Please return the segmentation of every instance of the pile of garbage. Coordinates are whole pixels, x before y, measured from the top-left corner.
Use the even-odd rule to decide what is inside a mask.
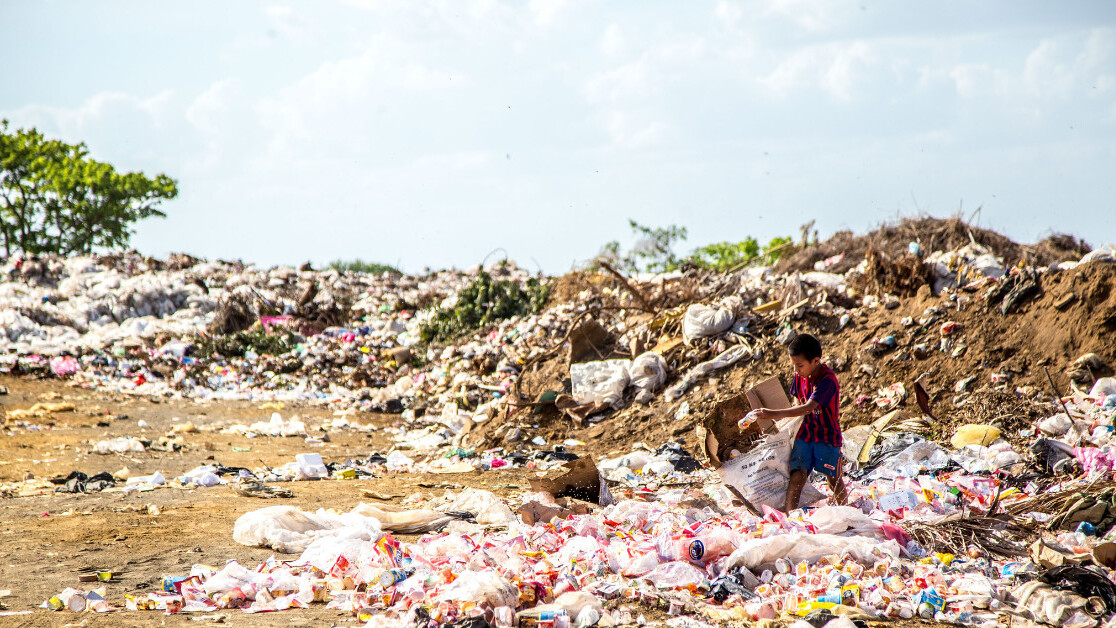
[[[1116,394],[1107,329],[1116,313],[1116,257],[1111,246],[1041,266],[1006,261],[1000,250],[973,237],[944,249],[929,248],[933,238],[912,238],[903,251],[869,245],[856,261],[843,251],[811,262],[810,269],[742,268],[726,274],[687,269],[653,276],[577,273],[552,281],[550,301],[486,320],[477,331],[424,340],[423,325],[451,308],[484,275],[527,286],[534,278],[511,263],[407,277],[256,267],[188,259],[153,261],[131,255],[9,262],[0,289],[0,370],[67,379],[74,385],[141,395],[325,405],[345,413],[314,428],[289,415],[242,426],[194,426],[283,438],[365,428],[361,412],[392,413],[394,448],[357,461],[302,454],[285,466],[247,469],[205,464],[177,478],[82,474],[58,480],[68,490],[149,490],[155,487],[235,484],[245,497],[283,497],[282,481],[372,478],[394,473],[522,470],[532,488],[506,497],[478,489],[411,495],[400,505],[362,503],[347,511],[271,506],[245,514],[232,530],[236,542],[280,553],[255,567],[233,562],[166,576],[163,590],[113,601],[97,590],[68,589],[43,604],[57,610],[277,611],[324,603],[374,625],[580,626],[644,623],[646,616],[681,615],[717,624],[778,619],[841,627],[858,620],[922,618],[989,628],[1003,620],[1081,628],[1116,625],[1116,444],[1113,440]],[[786,389],[770,375],[787,371],[784,346],[804,331],[823,337],[827,361],[841,379],[848,505],[834,505],[823,482],[808,483],[801,508],[782,513],[795,422],[765,424],[748,414]],[[108,453],[176,447],[171,433],[157,444],[123,436],[94,444]]]
[[[127,594],[123,608],[178,613],[237,609],[250,613],[302,608],[317,602],[351,614],[370,626],[427,625],[523,626],[549,622],[580,626],[645,623],[644,614],[688,615],[716,624],[801,618],[813,625],[845,621],[919,617],[966,625],[997,626],[1003,616],[1019,621],[1090,628],[1111,621],[1116,608],[1116,586],[1110,578],[1116,563],[1114,481],[1110,468],[1060,476],[1057,485],[1039,490],[1036,478],[1020,489],[1014,475],[966,471],[965,465],[1013,450],[990,425],[959,430],[948,449],[909,434],[888,434],[868,450],[849,485],[849,506],[826,505],[824,493],[809,507],[787,513],[743,499],[731,473],[705,468],[677,444],[594,463],[588,457],[569,461],[567,474],[532,481],[531,488],[508,500],[480,488],[412,495],[400,506],[362,503],[346,512],[271,506],[246,513],[234,524],[233,540],[279,553],[256,567],[231,561],[220,567],[197,564],[187,573],[166,575],[161,591]],[[69,589],[43,603],[50,609],[117,611],[99,592]],[[1096,414],[1105,400],[1073,409]],[[1057,415],[1042,423],[1057,430],[1065,426]],[[771,442],[761,440],[752,451],[771,449]],[[1070,505],[1063,503],[1068,494],[1081,495]],[[786,475],[785,461],[773,471]]]

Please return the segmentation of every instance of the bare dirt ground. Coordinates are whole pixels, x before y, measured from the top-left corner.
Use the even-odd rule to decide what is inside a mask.
[[[447,475],[408,474],[357,480],[284,483],[295,492],[295,498],[266,500],[240,496],[229,486],[191,489],[163,488],[147,492],[72,494],[50,493],[36,496],[0,498],[0,589],[11,589],[11,595],[0,599],[10,610],[35,610],[31,615],[0,617],[0,625],[32,626],[87,625],[102,626],[193,625],[199,614],[164,616],[161,610],[103,614],[52,612],[37,606],[66,587],[91,587],[78,581],[77,572],[91,566],[125,573],[107,584],[110,602],[123,606],[125,593],[160,587],[162,576],[185,575],[195,562],[219,567],[232,558],[251,568],[266,559],[273,551],[241,546],[232,540],[233,523],[244,512],[280,503],[312,510],[324,507],[347,511],[361,501],[360,488],[397,495],[396,503],[418,490],[434,496],[445,490],[420,484],[453,484],[484,488],[505,495],[527,485],[524,470]],[[384,433],[332,432],[331,441],[312,448],[300,437],[250,437],[201,432],[185,434],[182,451],[102,456],[91,452],[93,443],[109,437],[125,435],[157,439],[178,422],[192,422],[199,426],[218,421],[248,423],[267,419],[273,411],[248,402],[195,403],[178,401],[158,403],[117,394],[75,389],[62,382],[0,377],[9,394],[0,398],[3,410],[26,408],[45,398],[74,403],[76,410],[37,420],[49,429],[30,431],[18,427],[0,436],[0,485],[24,479],[29,474],[45,479],[80,470],[90,474],[127,467],[139,476],[161,471],[168,479],[214,460],[229,466],[281,466],[302,452],[319,452],[327,462],[367,456],[373,451],[387,452],[391,444]],[[356,624],[356,618],[316,605],[309,609],[251,615],[229,610],[203,616],[209,621],[248,626]],[[284,408],[283,417],[298,412],[312,426],[333,415],[328,409]],[[359,415],[358,422],[389,425],[397,416]],[[149,425],[145,430],[136,426],[141,419]]]

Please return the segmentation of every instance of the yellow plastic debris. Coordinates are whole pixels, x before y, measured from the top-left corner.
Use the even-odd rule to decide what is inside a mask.
[[[999,438],[1001,433],[999,429],[993,426],[984,424],[973,424],[959,427],[951,440],[952,446],[957,449],[971,445],[987,446]]]

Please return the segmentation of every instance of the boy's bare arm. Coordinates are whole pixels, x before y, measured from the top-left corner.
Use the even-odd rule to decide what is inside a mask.
[[[803,416],[816,409],[818,405],[816,401],[810,400],[803,404],[780,410],[761,408],[755,411],[759,418],[778,419],[789,418]]]

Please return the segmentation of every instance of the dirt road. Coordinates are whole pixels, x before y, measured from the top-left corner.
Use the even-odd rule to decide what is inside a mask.
[[[96,626],[196,625],[197,614],[165,617],[161,611],[135,611],[97,615],[47,611],[37,606],[66,587],[91,586],[78,581],[78,572],[90,566],[124,573],[107,584],[109,601],[122,606],[126,592],[143,592],[161,585],[161,577],[186,574],[195,562],[219,567],[232,558],[252,568],[272,554],[271,550],[243,547],[232,540],[233,523],[245,512],[281,502],[311,510],[324,507],[347,511],[361,501],[361,487],[398,497],[396,503],[414,493],[441,494],[445,489],[421,487],[448,483],[485,488],[505,495],[527,485],[523,470],[447,475],[402,474],[371,479],[283,483],[296,494],[286,501],[241,497],[229,486],[189,489],[171,487],[148,491],[63,494],[44,489],[41,495],[0,498],[0,589],[10,589],[11,595],[0,599],[11,611],[33,610],[33,614],[0,617],[0,625],[53,626],[85,621]],[[320,452],[326,462],[368,456],[371,451],[386,452],[391,444],[385,432],[331,431],[331,441],[312,447],[300,437],[249,437],[208,432],[182,433],[182,450],[106,455],[91,453],[94,442],[123,434],[156,441],[175,425],[190,422],[199,427],[266,420],[273,411],[248,402],[195,403],[178,401],[157,403],[127,396],[72,388],[60,381],[32,381],[2,376],[0,382],[10,393],[0,397],[3,411],[28,408],[41,401],[73,403],[75,410],[30,420],[44,429],[9,427],[0,439],[0,483],[9,488],[29,475],[46,480],[78,469],[90,474],[127,468],[136,476],[161,471],[168,479],[201,465],[217,462],[230,466],[276,467],[292,461],[297,453]],[[228,610],[204,616],[211,620],[241,626],[355,624],[355,618],[317,605],[309,609],[253,615]],[[298,412],[311,428],[334,415],[327,409],[283,408],[284,418]],[[385,427],[398,419],[393,415],[358,415],[356,421]]]

